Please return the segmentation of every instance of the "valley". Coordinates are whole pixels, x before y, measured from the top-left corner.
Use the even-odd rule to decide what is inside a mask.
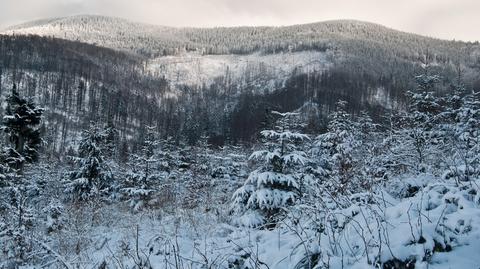
[[[479,268],[480,208],[480,47],[479,42],[449,41],[399,31],[373,23],[351,20],[336,20],[288,26],[226,27],[203,28],[162,26],[135,22],[120,18],[94,15],[78,15],[37,20],[0,29],[0,269],[39,268],[118,269],[242,269]]]

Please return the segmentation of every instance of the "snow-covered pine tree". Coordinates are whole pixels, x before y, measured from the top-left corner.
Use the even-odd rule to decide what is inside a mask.
[[[457,76],[453,82],[450,86],[449,93],[444,96],[443,99],[444,110],[442,111],[441,118],[443,124],[451,125],[455,125],[458,121],[458,115],[462,107],[465,100],[464,98],[468,93],[463,80],[462,76],[463,76],[461,67],[457,65]]]
[[[448,165],[457,161],[451,157],[456,154],[455,148],[451,145],[455,145],[458,137],[457,132],[460,122],[460,112],[464,105],[465,97],[468,93],[462,78],[462,72],[460,66],[457,66],[457,78],[451,83],[449,91],[439,100],[439,103],[442,107],[442,111],[438,116],[438,120],[436,123],[441,147],[438,148],[445,154],[446,158],[442,158],[445,163]]]
[[[274,129],[261,131],[261,135],[265,140],[265,149],[254,152],[250,157],[251,160],[261,161],[258,168],[249,175],[245,183],[234,193],[233,198],[232,211],[240,216],[237,223],[244,226],[257,227],[263,225],[268,228],[275,226],[285,212],[288,206],[293,204],[300,194],[300,187],[303,174],[298,172],[297,167],[306,163],[308,159],[306,154],[301,147],[302,142],[309,139],[308,135],[294,131],[298,114],[294,113],[286,113],[272,112],[275,116],[280,117]]]
[[[130,157],[129,168],[124,182],[121,191],[126,197],[128,199],[133,210],[137,211],[141,210],[155,202],[154,193],[158,192],[159,184],[162,176],[158,174],[158,169],[153,165],[158,164],[156,152],[159,143],[157,137],[155,126],[146,126],[146,133],[140,150],[138,154],[132,154]]]
[[[429,65],[423,65],[424,73],[415,77],[417,86],[414,90],[407,92],[409,99],[408,110],[402,120],[405,128],[399,130],[399,136],[403,138],[403,148],[408,151],[413,159],[409,162],[413,165],[416,172],[426,172],[427,166],[431,165],[431,158],[433,153],[438,152],[435,149],[440,138],[440,133],[436,127],[441,118],[442,107],[439,104],[439,99],[435,95],[435,87],[441,78],[437,75],[433,75],[429,74]]]
[[[447,167],[443,176],[446,178],[453,178],[458,181],[469,181],[475,176],[480,175],[480,170],[478,167],[480,164],[480,154],[478,130],[480,127],[480,107],[479,92],[469,91],[463,81],[463,75],[461,66],[457,65],[457,76],[450,86],[450,91],[443,99],[443,110],[441,114],[441,121],[440,126],[443,133],[443,146],[442,150]]]
[[[23,183],[28,183],[17,179],[24,179],[23,170],[25,163],[32,163],[38,160],[38,150],[42,142],[39,125],[40,125],[43,109],[37,107],[33,102],[21,97],[16,90],[15,84],[12,89],[12,93],[7,98],[7,106],[1,128],[7,135],[7,146],[0,142],[0,198],[0,214],[6,218],[0,218],[0,229],[4,238],[0,238],[0,251],[5,252],[8,259],[7,262],[16,266],[24,265],[27,259],[28,254],[32,249],[31,243],[26,237],[26,233],[32,228],[34,219],[33,211],[30,205],[30,196],[27,192],[28,187]],[[6,245],[1,245],[2,241],[6,241]]]
[[[385,181],[388,177],[385,167],[381,166],[382,161],[380,156],[384,150],[382,143],[383,135],[379,130],[379,125],[374,123],[370,116],[366,111],[362,111],[355,121],[355,142],[357,147],[354,152],[353,156],[357,167],[358,167],[357,172],[358,176],[361,177],[360,182],[361,189],[365,190],[369,190],[380,181]]]
[[[200,205],[204,206],[205,211],[209,211],[211,209],[212,203],[211,199],[212,193],[211,193],[215,186],[213,185],[214,181],[211,176],[211,171],[215,164],[214,163],[215,159],[210,145],[208,136],[201,136],[198,141],[196,146],[195,146],[190,149],[190,153],[193,158],[191,167],[187,177],[185,177],[185,191],[183,205],[188,208],[194,208]]]
[[[3,158],[0,155],[0,187],[4,186],[6,184],[8,171],[8,166],[5,165],[4,162]]]
[[[106,134],[103,129],[95,125],[92,125],[89,130],[85,130],[82,135],[78,151],[80,157],[75,157],[74,160],[77,166],[77,170],[71,173],[70,176],[72,181],[68,185],[67,190],[74,195],[74,199],[86,200],[92,196],[99,194],[101,191],[105,191],[110,188],[113,177],[111,170],[105,160],[103,146]]]
[[[445,176],[448,177],[454,177],[459,181],[468,181],[472,180],[474,176],[480,176],[480,92],[470,92],[462,98],[462,106],[456,110],[456,122],[453,127],[453,131],[454,137],[452,142],[453,150],[452,162]]]
[[[346,110],[347,101],[339,100],[336,105],[336,111],[331,114],[326,133],[319,135],[316,139],[317,155],[320,160],[322,166],[327,175],[323,179],[324,187],[331,191],[332,195],[348,193],[351,188],[357,188],[359,183],[354,170],[354,150],[361,144],[356,138],[356,124],[352,121],[351,116]]]
[[[119,147],[118,152],[118,162],[121,164],[126,164],[129,160],[129,155],[130,148],[129,144],[127,140],[122,140]]]
[[[8,135],[8,140],[12,146],[6,148],[5,157],[5,162],[12,168],[21,173],[25,163],[31,163],[37,160],[38,156],[38,150],[42,142],[39,126],[42,117],[43,109],[37,107],[32,101],[22,98],[16,90],[16,85],[14,85],[11,93],[7,98],[7,103],[6,114],[3,118],[3,124],[2,129]]]
[[[231,194],[244,184],[244,179],[248,177],[247,168],[247,159],[248,155],[246,155],[242,147],[227,146],[216,152],[211,159],[213,164],[211,171],[212,184],[215,188],[215,191],[211,193],[212,201],[218,201],[222,204],[226,204],[231,198]]]

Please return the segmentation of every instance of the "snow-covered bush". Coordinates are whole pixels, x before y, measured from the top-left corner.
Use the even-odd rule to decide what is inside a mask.
[[[400,200],[396,200],[386,192],[351,197],[352,205],[347,208],[338,210],[325,210],[322,218],[314,220],[312,224],[321,220],[315,242],[320,242],[320,261],[328,261],[331,268],[340,268],[341,264],[347,267],[358,268],[365,266],[380,266],[384,268],[423,268],[429,264],[450,263],[461,267],[470,262],[455,258],[459,253],[464,252],[470,253],[479,246],[474,240],[480,236],[480,216],[477,212],[480,208],[480,198],[477,182],[473,185],[458,186],[453,182],[446,182],[440,183],[434,182],[427,185],[412,197]],[[445,255],[451,251],[455,254]]]
[[[28,235],[34,226],[35,222],[35,212],[31,206],[29,197],[26,193],[26,189],[23,185],[22,187],[9,187],[0,189],[2,198],[1,205],[2,218],[0,218],[0,224],[1,228],[0,235],[0,259],[6,266],[8,265],[17,267],[26,264],[31,258],[29,254],[34,250]]]
[[[64,226],[66,221],[65,218],[65,209],[63,205],[60,200],[54,199],[49,202],[49,204],[43,210],[44,215],[45,213],[45,223],[46,229],[48,234],[61,230]]]

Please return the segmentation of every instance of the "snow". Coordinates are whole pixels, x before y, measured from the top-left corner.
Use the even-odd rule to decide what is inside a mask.
[[[201,146],[182,147],[183,140],[173,144],[157,143],[156,128],[149,126],[141,152],[131,152],[127,164],[116,164],[114,158],[105,159],[103,140],[96,136],[100,131],[91,130],[91,138],[82,140],[76,166],[61,160],[49,172],[41,164],[27,167],[21,183],[1,181],[0,190],[0,258],[18,259],[20,266],[32,266],[79,268],[237,268],[315,268],[480,268],[480,182],[478,170],[478,105],[471,103],[459,114],[459,122],[447,122],[455,134],[441,141],[433,135],[435,145],[425,144],[429,158],[414,159],[408,127],[396,134],[391,145],[379,145],[392,137],[391,133],[376,134],[371,121],[348,115],[345,102],[339,102],[325,133],[306,135],[301,113],[273,112],[273,117],[280,117],[273,129],[261,131],[263,148],[254,152],[248,161],[241,147],[213,151],[202,138]],[[331,67],[329,51],[299,51],[229,55],[205,55],[204,49],[182,48],[171,56],[148,58],[144,68],[154,76],[163,76],[179,91],[185,85],[200,87],[224,79],[219,85],[229,86],[229,80],[242,80],[236,85],[269,92],[296,72],[320,71]],[[56,35],[63,30],[66,38],[94,43],[105,38],[103,45],[126,49],[131,42],[152,41],[147,47],[158,47],[160,40],[176,41],[171,28],[141,26],[137,33],[134,28],[139,25],[112,18],[80,16],[72,19],[62,18],[12,28],[10,34],[32,31],[44,35]],[[433,94],[414,94],[415,104],[439,106]],[[417,76],[417,80],[428,90],[438,77]],[[372,98],[379,101],[388,99],[386,89],[378,88]],[[116,23],[127,32],[104,32],[105,27]],[[320,108],[311,103],[305,103],[297,112],[313,106],[313,113],[320,114]],[[362,23],[348,22],[346,33],[356,26],[364,30]],[[74,190],[81,199],[72,199],[66,192]],[[51,162],[56,156],[43,156],[42,164]],[[5,262],[0,261],[0,269],[15,267]],[[15,178],[1,170],[0,179]],[[318,27],[300,26],[313,33]],[[64,116],[68,113],[53,109],[52,113]],[[439,141],[446,143],[447,149],[439,147]],[[32,72],[27,76],[49,75]],[[111,38],[127,35],[126,39]]]
[[[308,190],[301,196],[295,191],[301,187],[296,170],[280,173],[268,169],[268,158],[265,166],[261,165],[250,174],[245,185],[233,193],[233,200],[247,198],[247,208],[240,216],[230,215],[231,209],[217,198],[223,196],[230,198],[232,192],[216,189],[211,192],[216,198],[204,201],[193,208],[184,208],[178,205],[186,198],[181,196],[171,206],[149,208],[140,202],[127,206],[131,201],[104,203],[97,200],[82,204],[63,204],[54,197],[42,211],[44,216],[38,228],[47,228],[47,234],[40,236],[39,230],[27,237],[56,258],[56,262],[69,269],[81,264],[88,268],[96,267],[105,262],[114,267],[131,268],[141,263],[157,268],[186,268],[198,269],[205,268],[316,268],[344,268],[348,269],[373,268],[382,266],[409,263],[418,268],[478,268],[480,264],[478,252],[480,245],[480,179],[462,182],[427,173],[397,175],[384,184],[378,184],[367,192],[358,191],[344,196],[349,201],[340,205],[325,193],[318,193],[313,201],[308,200]],[[228,175],[247,158],[238,151],[215,153],[205,147],[200,155],[203,160],[210,160],[212,165],[200,160],[195,169]],[[268,217],[257,209],[275,209],[291,207],[274,228],[262,229]],[[289,155],[302,157],[306,154],[298,148],[282,156],[277,149],[276,155],[289,160]],[[134,195],[151,195],[150,189],[124,188]],[[0,240],[0,249],[10,251],[11,241]],[[272,137],[304,137],[289,131]],[[173,171],[178,181],[188,176],[188,168],[183,174]],[[270,150],[263,150],[252,155],[257,156],[268,154]],[[208,182],[208,177],[196,171],[194,179],[202,176]],[[306,166],[305,161],[285,164]],[[35,179],[40,176],[39,168],[34,170]],[[302,184],[315,188],[307,179]],[[87,179],[82,177],[75,180],[86,183]],[[1,239],[11,232],[0,233]],[[162,179],[173,175],[162,174]],[[166,163],[174,169],[175,163]],[[53,180],[47,184],[59,184]],[[8,265],[2,261],[0,267]],[[294,186],[290,190],[284,186]]]
[[[244,81],[245,84],[255,86],[263,86],[269,89],[273,87],[275,82],[283,81],[289,77],[294,70],[307,72],[327,70],[332,64],[327,57],[328,54],[324,52],[308,51],[288,53],[268,54],[255,53],[248,55],[202,55],[196,52],[184,53],[178,56],[166,56],[156,58],[148,62],[147,69],[153,74],[159,76],[163,76],[173,85],[209,85],[217,78],[228,74],[234,82],[240,79],[249,72],[252,76],[249,81]]]
[[[280,173],[272,172],[264,172],[256,173],[258,172],[253,172],[251,176],[256,178],[257,186],[259,187],[262,185],[270,184],[274,184],[276,182],[289,186],[294,186],[292,187],[298,188],[298,185],[295,180],[291,175],[285,175]]]
[[[236,221],[244,221],[244,225],[240,228],[226,224],[212,214],[198,214],[193,211],[182,210],[173,215],[160,212],[145,215],[139,219],[136,215],[130,215],[114,207],[101,208],[99,213],[112,220],[110,226],[89,228],[86,234],[94,244],[85,252],[90,254],[82,262],[97,264],[123,247],[126,242],[135,242],[138,232],[140,257],[147,257],[153,268],[162,268],[167,263],[179,262],[189,268],[201,268],[207,264],[215,268],[230,268],[232,263],[256,264],[264,264],[270,268],[298,268],[299,264],[308,262],[304,259],[307,254],[320,253],[322,259],[329,255],[331,268],[371,268],[367,256],[371,259],[379,255],[381,261],[388,261],[394,257],[399,260],[414,259],[415,268],[477,268],[480,264],[478,253],[480,245],[480,194],[470,194],[471,189],[445,182],[428,184],[424,191],[408,198],[396,199],[383,190],[372,197],[373,203],[358,202],[348,208],[331,212],[329,218],[335,222],[337,226],[324,236],[338,236],[339,240],[335,245],[325,237],[319,244],[314,242],[315,231],[305,222],[302,232],[298,234],[300,227],[286,226],[272,230],[262,230],[247,228],[249,224],[253,227],[256,223],[247,223],[255,220],[261,222],[262,217],[253,212],[247,213],[245,218]],[[128,256],[116,256],[126,265],[133,265]],[[437,250],[441,247],[445,248],[447,244],[451,246],[451,250],[443,252]],[[129,245],[130,250],[134,254],[136,246]],[[343,254],[337,251],[343,248]]]

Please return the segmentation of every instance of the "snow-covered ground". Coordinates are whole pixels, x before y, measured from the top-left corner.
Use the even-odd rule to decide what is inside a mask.
[[[397,182],[370,194],[358,194],[351,197],[352,205],[348,208],[325,212],[324,230],[320,235],[316,225],[305,211],[299,223],[287,222],[272,230],[261,230],[229,225],[229,218],[225,218],[225,206],[217,205],[219,211],[204,212],[204,205],[192,210],[154,211],[133,214],[119,204],[107,206],[69,209],[66,217],[72,220],[76,227],[66,227],[58,233],[51,235],[49,241],[65,258],[69,265],[82,264],[81,268],[97,268],[104,262],[111,268],[144,268],[138,264],[149,265],[153,268],[356,268],[379,268],[378,262],[396,261],[400,264],[382,268],[479,268],[480,264],[480,197],[478,180],[462,186],[431,176],[419,176],[399,179]],[[403,190],[416,184],[422,189],[411,197],[402,198]],[[309,260],[317,265],[308,267]],[[73,248],[79,253],[72,253]]]
[[[321,71],[329,68],[333,63],[328,58],[329,53],[312,51],[271,54],[262,54],[258,53],[247,55],[203,55],[194,52],[190,53],[185,53],[178,56],[168,56],[156,58],[150,61],[146,69],[156,76],[163,76],[174,85],[208,85],[212,83],[214,79],[223,76],[227,76],[235,82],[242,78],[247,80],[243,83],[257,85],[272,85],[276,82],[282,82],[291,75],[293,71],[304,72]]]

